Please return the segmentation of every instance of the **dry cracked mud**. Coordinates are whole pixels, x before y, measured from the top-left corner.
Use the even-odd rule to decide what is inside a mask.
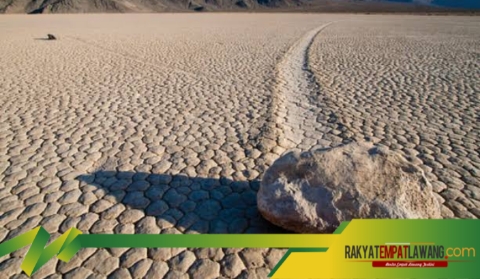
[[[480,218],[480,103],[480,26],[478,17],[442,17],[406,16],[222,14],[202,15],[88,15],[8,16],[0,17],[0,145],[0,241],[8,240],[41,224],[54,238],[73,226],[87,233],[279,233],[284,232],[261,219],[256,208],[256,193],[263,171],[287,149],[334,146],[344,142],[367,139],[399,151],[426,171],[442,203],[444,218]],[[265,278],[286,251],[274,249],[83,249],[67,264],[53,258],[32,277],[40,278]],[[1,278],[26,278],[19,267],[27,248],[0,258]],[[41,38],[50,32],[59,39],[51,42]]]

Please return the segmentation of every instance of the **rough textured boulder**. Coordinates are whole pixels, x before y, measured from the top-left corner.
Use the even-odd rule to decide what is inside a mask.
[[[56,40],[57,38],[52,34],[47,34],[47,39],[50,40]]]
[[[433,194],[431,185],[425,177],[422,170],[411,164],[400,155],[384,148],[376,147],[369,143],[352,143],[341,147],[314,150],[302,153],[290,152],[278,159],[265,173],[257,197],[259,212],[269,221],[276,225],[292,231],[304,233],[331,232],[342,222],[357,218],[418,219],[441,218],[440,205]]]

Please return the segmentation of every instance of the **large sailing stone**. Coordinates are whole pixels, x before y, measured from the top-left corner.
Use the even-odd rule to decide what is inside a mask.
[[[441,218],[440,205],[432,193],[432,188],[421,169],[413,165],[400,155],[381,147],[366,143],[353,143],[335,148],[319,149],[301,153],[297,152],[290,152],[278,159],[266,172],[257,195],[257,205],[263,217],[276,225],[292,231],[303,233],[332,232],[341,222],[359,218],[416,219]]]

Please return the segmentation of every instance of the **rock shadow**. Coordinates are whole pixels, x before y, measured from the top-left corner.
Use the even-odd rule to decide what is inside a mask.
[[[156,174],[141,172],[119,171],[108,171],[102,170],[76,177],[81,183],[82,192],[101,190],[105,192],[105,196],[114,197],[115,201],[123,204],[127,208],[144,210],[146,216],[155,216],[157,224],[169,224],[182,233],[287,233],[287,231],[273,225],[264,219],[259,213],[256,203],[256,195],[261,181],[235,181],[225,178],[212,178],[190,177],[183,175]]]
[[[52,34],[47,34],[47,37],[39,38],[34,38],[34,40],[52,41],[58,40],[56,39],[58,38],[54,35]]]

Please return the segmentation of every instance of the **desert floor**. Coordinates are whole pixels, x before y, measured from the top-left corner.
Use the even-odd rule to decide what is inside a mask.
[[[480,218],[480,17],[291,14],[150,14],[146,15],[48,15],[42,16],[8,15],[0,18],[0,242],[12,238],[41,224],[55,238],[73,226],[86,233],[272,233],[283,231],[263,221],[256,208],[256,193],[264,170],[287,149],[333,146],[354,140],[370,140],[401,152],[426,172],[440,201],[444,218]],[[68,264],[52,258],[33,278],[161,278],[264,278],[283,255],[284,250],[266,249],[82,249]],[[27,247],[0,259],[0,278],[26,278],[20,268]],[[49,32],[60,38],[55,41],[43,40]]]

